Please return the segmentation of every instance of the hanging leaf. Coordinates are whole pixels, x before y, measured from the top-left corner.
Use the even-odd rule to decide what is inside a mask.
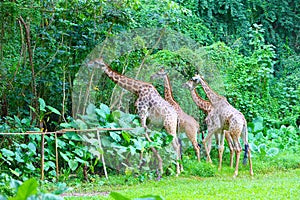
[[[63,158],[65,161],[69,161],[70,160],[67,155],[61,152],[60,153],[60,154]]]
[[[40,107],[40,111],[42,111],[46,112],[45,107],[46,109],[46,104],[44,100],[41,98],[38,99]]]
[[[53,113],[58,114],[56,115],[61,115],[61,113],[55,108],[51,106],[47,105],[46,107]]]
[[[73,160],[69,160],[68,163],[69,166],[72,171],[75,171],[77,169],[78,165],[78,161]]]

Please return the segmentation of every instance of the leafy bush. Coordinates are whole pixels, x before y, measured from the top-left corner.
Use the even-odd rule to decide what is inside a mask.
[[[184,173],[190,175],[202,177],[211,177],[215,176],[215,167],[213,167],[210,163],[204,162],[198,162],[195,160],[188,160],[184,162]]]
[[[39,191],[38,186],[38,182],[34,179],[29,179],[23,182],[13,179],[9,178],[11,179],[6,178],[5,182],[0,182],[2,183],[0,185],[0,193],[1,191],[0,200],[15,199],[23,200],[30,199],[34,200],[45,199],[58,200],[62,200],[63,198],[56,195],[62,194],[62,193],[67,191],[69,189],[64,186],[60,185],[60,188],[52,193],[46,193]],[[3,190],[1,188],[2,187],[5,186],[6,188],[7,189]],[[2,181],[1,178],[0,176],[0,180]]]
[[[299,128],[292,126],[291,125],[287,127],[283,125],[278,129],[274,128],[266,128],[265,122],[262,117],[257,117],[252,123],[248,123],[249,131],[249,138],[251,149],[254,153],[254,155],[257,154],[261,156],[269,156],[271,157],[276,155],[280,152],[298,152],[300,148],[299,134],[300,132]]]

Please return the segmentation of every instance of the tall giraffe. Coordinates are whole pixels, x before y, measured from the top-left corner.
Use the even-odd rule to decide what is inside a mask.
[[[158,92],[153,85],[148,83],[133,79],[120,74],[114,71],[104,62],[102,58],[96,58],[88,63],[89,66],[93,66],[102,69],[107,76],[117,84],[123,88],[137,95],[138,97],[135,103],[136,108],[141,121],[142,126],[145,128],[145,136],[150,142],[151,140],[147,132],[148,128],[147,129],[146,121],[148,117],[153,118],[161,121],[168,134],[172,135],[173,137],[172,145],[176,153],[177,159],[176,165],[177,175],[181,173],[179,172],[183,169],[181,164],[177,161],[180,159],[180,147],[176,133],[178,116],[176,110],[166,101],[160,96]],[[161,174],[163,173],[162,160],[155,148],[152,148],[152,150],[158,159],[159,161],[159,167]]]
[[[213,106],[213,110],[209,113],[207,118],[208,128],[208,135],[203,141],[206,151],[207,149],[206,143],[212,135],[223,130],[225,126],[228,126],[228,131],[221,133],[221,148],[219,148],[219,156],[221,160],[224,148],[224,135],[228,132],[232,139],[232,145],[236,155],[236,165],[234,175],[235,178],[238,174],[238,170],[240,155],[242,149],[239,140],[240,135],[243,140],[245,147],[245,152],[243,162],[245,165],[248,157],[250,168],[250,175],[253,175],[252,163],[251,158],[251,153],[248,142],[248,138],[247,123],[242,113],[236,109],[231,105],[229,103],[226,98],[218,94],[210,88],[200,75],[196,75],[191,79],[197,83],[200,83],[203,89]]]
[[[197,156],[198,161],[200,161],[200,147],[198,146],[197,137],[197,133],[199,129],[199,125],[197,121],[191,116],[184,112],[180,106],[174,99],[170,82],[167,72],[165,72],[163,68],[156,73],[151,76],[151,79],[156,79],[160,78],[164,80],[164,97],[166,101],[170,103],[177,112],[178,116],[178,125],[179,131],[184,131],[191,142],[193,146]]]
[[[207,114],[209,114],[213,109],[212,103],[211,102],[200,97],[196,91],[196,87],[197,85],[194,81],[190,80],[183,84],[183,87],[185,87],[189,89],[193,100],[197,106]],[[228,132],[224,132],[225,136],[226,139],[230,149],[230,165],[232,168],[233,164],[233,153],[232,140],[229,133]],[[220,138],[221,137],[220,133],[215,133],[216,142],[218,145],[219,149],[223,147],[221,147]],[[207,150],[208,148],[207,154],[211,155],[210,154],[212,142],[212,138],[211,136],[207,142]],[[222,156],[221,158],[219,153],[219,169],[221,169],[222,165]],[[207,157],[207,161],[212,162],[210,158],[211,157]],[[210,119],[206,118],[205,121],[206,123],[210,122],[208,120]]]

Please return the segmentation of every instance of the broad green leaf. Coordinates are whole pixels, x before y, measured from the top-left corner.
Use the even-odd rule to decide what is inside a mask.
[[[123,130],[122,135],[125,141],[129,143],[130,141],[131,136],[130,135],[128,132],[124,132]]]
[[[61,152],[60,153],[60,154],[63,158],[65,161],[69,161],[70,160],[67,155]]]
[[[69,166],[72,171],[75,171],[76,170],[78,166],[78,162],[74,160],[69,160],[68,163]]]
[[[28,179],[19,186],[17,193],[15,197],[11,198],[13,200],[25,200],[32,195],[38,194],[37,193],[38,184],[37,181],[34,179]]]
[[[100,105],[100,109],[104,111],[106,114],[107,115],[111,114],[110,113],[110,108],[106,105],[102,103]]]
[[[22,183],[21,181],[13,179],[11,179],[9,185],[10,185],[10,189],[11,187],[16,193],[19,187]]]
[[[21,153],[16,153],[15,156],[15,160],[18,162],[23,163],[24,161],[24,159],[22,159],[22,155],[19,154]]]
[[[44,163],[44,167],[45,171],[48,171],[50,168],[55,169],[56,169],[55,163],[52,161],[48,161]]]
[[[115,192],[111,192],[110,195],[113,199],[118,200],[130,200],[130,199],[124,196],[119,193]]]
[[[48,105],[49,106],[46,106],[51,112],[57,114],[57,115],[61,115],[61,114],[57,109],[53,107]]]
[[[46,104],[44,100],[41,98],[38,99],[40,107],[40,111],[42,111],[46,112],[45,107],[46,109]]]
[[[118,142],[122,141],[121,140],[121,137],[116,133],[112,131],[108,133],[110,134],[110,135],[112,139],[113,139]]]
[[[86,107],[86,111],[87,115],[91,115],[95,113],[96,106],[93,104],[89,104],[87,108]]]
[[[99,116],[104,119],[106,119],[107,114],[106,114],[104,110],[96,108],[95,111],[97,114]]]
[[[257,117],[257,118],[253,120],[254,127],[254,131],[255,133],[263,130],[263,118],[261,117]]]
[[[83,121],[79,119],[76,119],[76,124],[78,125],[79,129],[84,130],[88,128],[86,123]]]
[[[132,146],[130,144],[129,148],[131,155],[134,155],[136,153],[136,149]]]
[[[33,165],[32,163],[26,163],[26,168],[32,171],[35,171],[36,169]]]
[[[271,148],[266,152],[267,156],[271,156],[271,157],[275,156],[279,153],[279,149],[277,148]]]
[[[35,153],[36,153],[36,148],[35,144],[34,144],[30,142],[28,145],[28,149]]]
[[[78,161],[80,163],[84,163],[88,164],[88,162],[78,157],[75,157],[75,161]]]
[[[80,148],[78,148],[74,150],[74,154],[75,152],[79,157],[83,157],[84,155],[83,150]]]
[[[15,153],[5,148],[1,149],[3,156],[8,157],[14,156],[15,154]]]
[[[112,116],[114,121],[116,121],[120,119],[121,115],[121,111],[117,110],[116,110],[112,112]]]

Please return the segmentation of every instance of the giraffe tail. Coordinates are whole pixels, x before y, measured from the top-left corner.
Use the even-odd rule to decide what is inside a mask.
[[[245,147],[244,151],[246,152],[244,152],[243,165],[246,165],[247,164],[248,154],[249,149],[248,138],[248,133],[246,120],[245,122],[242,133],[242,137],[244,142]]]
[[[245,147],[244,152],[245,150],[243,161],[243,165],[246,165],[247,164],[248,156],[249,145],[247,144],[245,144]]]

